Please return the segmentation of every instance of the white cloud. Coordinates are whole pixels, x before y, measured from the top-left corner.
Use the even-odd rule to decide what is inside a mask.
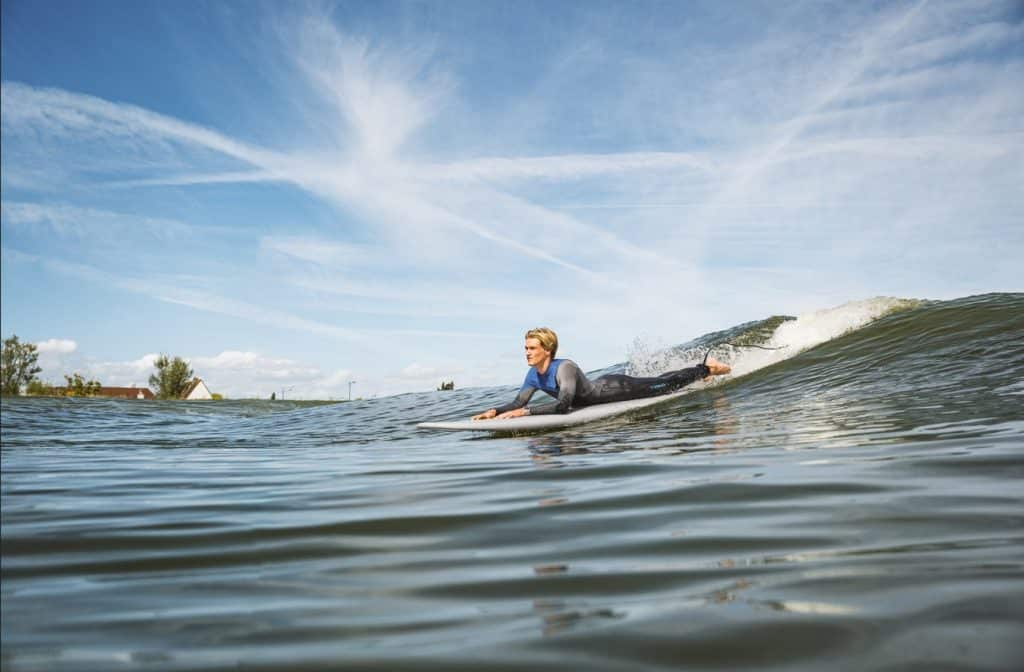
[[[159,353],[150,353],[133,360],[119,361],[99,361],[88,358],[85,353],[80,353],[84,356],[79,358],[76,369],[80,368],[86,377],[98,379],[104,386],[125,387],[130,386],[147,387],[149,376],[156,372],[155,361],[159,357]]]
[[[260,396],[281,387],[307,387],[311,381],[319,380],[321,373],[317,367],[301,363],[291,359],[269,357],[256,352],[228,350],[211,357],[195,357],[190,361],[194,371],[211,385],[216,386],[234,396],[256,394]]]
[[[78,346],[74,340],[66,339],[59,339],[53,338],[35,344],[40,355],[53,355],[57,356],[69,354],[75,352]]]
[[[339,389],[343,386],[347,386],[348,382],[352,379],[353,373],[347,369],[339,369],[322,377],[319,382],[323,387],[334,390]]]
[[[213,357],[198,358],[194,361],[197,366],[201,366],[225,369],[234,369],[253,366],[262,361],[261,356],[257,353],[253,352],[231,351],[224,351]],[[282,363],[287,364],[290,360],[277,360],[268,363],[276,365]]]
[[[63,375],[68,372],[68,368],[75,368],[79,358],[75,354],[79,348],[76,341],[69,339],[62,339],[52,338],[36,343],[38,358],[37,363],[41,369],[39,376],[44,381],[60,380]]]
[[[349,370],[324,371],[318,366],[289,358],[269,356],[254,351],[225,350],[215,355],[183,356],[198,377],[202,378],[213,391],[231,398],[267,398],[273,393],[286,398],[303,399],[336,399],[347,398],[348,389],[347,382],[353,377]],[[149,376],[155,372],[155,361],[159,355],[151,352],[135,360],[119,361],[89,361],[83,367],[88,376],[97,378],[107,386],[147,385]]]
[[[417,380],[436,377],[438,371],[433,367],[423,366],[417,363],[413,363],[402,369],[401,374],[405,378]]]

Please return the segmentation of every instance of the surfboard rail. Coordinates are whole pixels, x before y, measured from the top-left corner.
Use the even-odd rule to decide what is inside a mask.
[[[638,410],[669,402],[695,390],[693,386],[667,394],[639,399],[593,405],[575,410],[567,414],[531,415],[511,419],[435,421],[417,423],[417,428],[434,430],[497,433],[523,433],[545,431],[571,427],[614,417]]]

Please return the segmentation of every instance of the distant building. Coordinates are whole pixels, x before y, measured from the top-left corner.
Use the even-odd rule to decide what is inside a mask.
[[[102,397],[126,399],[153,400],[155,396],[152,391],[147,388],[138,388],[133,386],[131,387],[100,387],[94,396]]]
[[[196,377],[187,385],[180,398],[186,400],[212,400],[213,396],[205,384],[200,378]]]

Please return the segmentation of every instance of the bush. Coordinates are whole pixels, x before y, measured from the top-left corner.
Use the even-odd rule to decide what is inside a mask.
[[[81,374],[76,372],[72,376],[64,375],[67,384],[65,390],[65,396],[78,397],[91,397],[96,395],[102,386],[100,382],[94,379],[86,381]]]
[[[193,377],[193,372],[188,362],[179,357],[170,358],[162,353],[155,362],[156,373],[150,376],[149,384],[158,399],[179,399]]]
[[[37,365],[38,355],[36,344],[30,343],[21,343],[16,335],[4,340],[0,353],[0,392],[4,395],[20,395],[22,387],[31,383],[42,369]]]
[[[28,383],[25,390],[25,395],[38,396],[58,396],[59,392],[53,385],[44,382],[38,379],[34,379]]]

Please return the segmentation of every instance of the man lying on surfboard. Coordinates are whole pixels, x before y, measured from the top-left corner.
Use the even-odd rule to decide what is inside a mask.
[[[473,416],[472,420],[507,419],[530,415],[566,413],[576,408],[598,404],[657,396],[675,391],[701,378],[706,380],[714,375],[724,375],[731,371],[730,367],[712,358],[707,358],[706,363],[652,377],[641,378],[618,374],[607,375],[590,381],[574,361],[554,358],[558,347],[557,335],[550,329],[543,327],[528,331],[525,335],[525,351],[527,364],[531,367],[519,392],[512,402]],[[526,405],[538,388],[558,400],[530,408]]]

